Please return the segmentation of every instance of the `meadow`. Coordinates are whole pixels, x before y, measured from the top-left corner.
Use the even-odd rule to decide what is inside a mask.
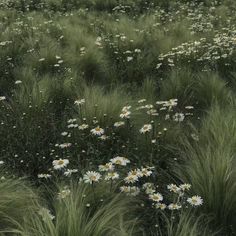
[[[236,65],[236,0],[230,0],[66,0],[0,0],[0,220],[0,236],[9,236],[231,236],[236,235]]]

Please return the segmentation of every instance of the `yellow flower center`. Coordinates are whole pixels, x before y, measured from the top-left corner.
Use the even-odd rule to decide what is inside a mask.
[[[64,163],[64,161],[63,160],[59,160],[58,163],[59,165],[63,165]]]
[[[93,181],[97,180],[96,179],[96,176],[92,176],[89,178]]]

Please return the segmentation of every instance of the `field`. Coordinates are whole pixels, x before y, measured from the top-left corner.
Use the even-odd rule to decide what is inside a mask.
[[[0,188],[0,236],[9,236],[231,236],[236,235],[236,41],[236,0],[149,0],[0,0]]]

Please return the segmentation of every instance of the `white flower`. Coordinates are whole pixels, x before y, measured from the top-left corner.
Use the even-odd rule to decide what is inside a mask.
[[[134,183],[138,181],[138,176],[137,175],[129,174],[128,175],[125,179],[124,178],[125,183]]]
[[[70,119],[66,122],[70,124],[76,122],[78,120],[76,119]]]
[[[61,135],[63,136],[67,136],[68,134],[68,132],[62,132]]]
[[[66,127],[71,128],[77,128],[78,126],[78,124],[70,124]]]
[[[127,110],[125,110],[121,112],[120,117],[120,118],[124,119],[123,118],[129,119],[130,117],[131,112]]]
[[[98,126],[97,127],[91,130],[90,132],[94,135],[100,136],[104,134],[104,129],[103,129]]]
[[[133,59],[133,57],[129,56],[131,57],[127,57],[127,62],[134,60]]]
[[[46,179],[51,178],[51,175],[49,174],[38,174],[38,178],[45,178]]]
[[[148,104],[144,106],[146,109],[152,109],[153,107],[153,105],[152,104]]]
[[[0,101],[6,100],[6,97],[4,96],[0,96]]]
[[[150,187],[149,189],[149,187],[145,189],[145,193],[149,195],[154,194],[156,190],[155,189]]]
[[[169,107],[170,110],[171,108],[177,106],[178,102],[178,99],[170,99],[170,100],[165,102],[163,105],[165,107]]]
[[[177,122],[182,122],[184,120],[185,116],[183,113],[175,113],[173,117],[173,120]]]
[[[58,159],[60,160],[55,160],[51,163],[53,163],[53,168],[57,170],[57,169],[61,169],[65,167],[69,164],[69,160],[67,159]]]
[[[71,174],[79,172],[78,171],[78,169],[67,169],[64,173],[65,176],[71,176]]]
[[[0,161],[0,165],[4,164],[4,161]]]
[[[142,176],[149,177],[147,176],[151,176],[152,172],[149,168],[142,168],[141,170]]]
[[[110,139],[109,138],[109,136],[105,135],[101,135],[99,138],[99,139],[104,140]]]
[[[150,124],[146,124],[138,131],[143,134],[144,134],[151,131],[152,129],[152,125]]]
[[[121,121],[117,122],[115,122],[114,125],[114,127],[119,127],[125,125],[125,122]]]
[[[113,171],[114,169],[114,167],[112,163],[110,162],[108,163],[107,163],[104,165],[99,165],[99,171],[105,172],[106,171]]]
[[[166,204],[162,203],[158,203],[155,205],[157,209],[161,209],[162,210],[166,209],[167,205],[166,207]]]
[[[203,204],[203,199],[199,196],[194,196],[192,197],[187,199],[187,202],[193,206],[198,206]]]
[[[184,183],[186,184],[182,184],[179,186],[182,191],[189,190],[191,187],[191,185],[189,184]]]
[[[181,189],[176,185],[174,184],[171,184],[167,185],[167,188],[170,192],[179,193]]]
[[[145,99],[141,99],[137,102],[139,103],[143,103],[147,100]]]
[[[17,80],[16,79],[15,84],[21,84],[23,82],[21,80]]]
[[[194,109],[194,107],[192,106],[185,106],[185,109],[191,110],[189,109]]]
[[[150,188],[154,188],[154,184],[149,182],[148,182],[142,185],[143,190],[144,189]]]
[[[105,176],[105,180],[112,180],[119,179],[119,174],[116,172],[111,172],[107,173],[107,175]]]
[[[131,107],[129,104],[128,106],[124,106],[122,109],[122,111],[128,111],[132,108]]]
[[[100,47],[102,46],[102,42],[101,44],[102,40],[102,38],[101,37],[97,37],[96,41],[95,42],[96,45]]]
[[[64,143],[62,144],[61,144],[58,146],[62,149],[67,148],[73,145],[70,143]]]
[[[85,99],[79,99],[75,101],[74,104],[77,105],[83,105],[85,103]]]
[[[128,158],[118,156],[116,157],[111,159],[110,161],[114,164],[118,165],[125,166],[129,163],[130,163],[130,160],[126,159]]]
[[[178,204],[172,203],[168,205],[168,209],[171,210],[177,210],[181,208],[182,206]]]
[[[154,193],[154,194],[149,195],[149,199],[150,199],[155,202],[159,202],[163,200],[163,198],[162,194],[158,193]]]
[[[101,174],[97,172],[93,171],[87,171],[85,175],[84,174],[83,179],[85,183],[89,183],[91,184],[95,182],[98,182],[101,177]]]
[[[78,127],[79,130],[84,130],[88,128],[90,126],[87,124],[83,124],[79,126]]]

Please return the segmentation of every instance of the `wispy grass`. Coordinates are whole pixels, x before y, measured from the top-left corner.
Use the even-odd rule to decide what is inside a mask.
[[[177,221],[173,220],[166,219],[167,226],[166,228],[166,232],[164,231],[160,232],[160,235],[175,236],[207,236],[211,235],[212,236],[217,235],[217,231],[213,232],[208,229],[207,225],[208,219],[207,221],[207,216],[204,216],[196,217],[193,212],[182,212],[178,220]]]
[[[235,117],[235,111],[228,109],[222,109],[216,107],[211,110],[206,118],[202,121],[202,125],[198,135],[199,137],[199,142],[188,143],[185,139],[183,146],[182,153],[181,151],[183,163],[181,163],[182,167],[179,168],[180,176],[184,181],[189,181],[193,186],[193,190],[199,193],[204,199],[203,211],[212,215],[215,225],[221,227],[225,228],[227,232],[235,231],[234,224],[234,218],[236,206],[235,196],[236,192],[236,187],[235,183],[236,179],[236,174],[234,169],[235,159],[235,147],[236,142],[235,137],[236,128]]]
[[[11,227],[13,227],[12,220],[17,222],[22,223],[24,217],[32,212],[37,210],[39,206],[38,201],[39,198],[29,185],[22,180],[15,179],[11,179],[7,177],[3,177],[5,172],[1,171],[0,192],[1,190],[0,203],[0,230],[6,230]]]
[[[27,236],[59,236],[65,235],[76,236],[80,235],[93,236],[116,235],[118,236],[135,235],[135,218],[132,218],[132,209],[135,209],[130,204],[135,204],[132,200],[122,195],[114,195],[110,192],[110,196],[105,196],[108,191],[104,190],[108,186],[97,187],[95,192],[92,191],[92,187],[81,184],[75,184],[70,190],[70,195],[63,199],[59,200],[54,197],[52,214],[55,214],[55,219],[51,220],[49,216],[45,215],[43,217],[37,213],[26,216],[24,225],[18,225],[19,230],[14,230],[18,235]],[[95,198],[94,194],[96,194],[96,202],[94,202]]]

